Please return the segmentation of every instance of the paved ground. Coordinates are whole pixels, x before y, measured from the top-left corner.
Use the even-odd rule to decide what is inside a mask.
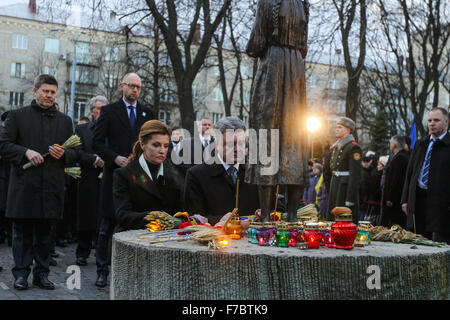
[[[12,255],[12,249],[4,243],[0,245],[0,266],[4,267],[0,274],[0,300],[109,300],[109,285],[105,288],[99,288],[94,285],[96,278],[96,269],[94,251],[88,259],[88,265],[83,267],[79,267],[81,276],[80,281],[80,289],[74,288],[69,290],[67,282],[73,286],[77,284],[75,280],[75,274],[72,270],[67,273],[68,266],[75,265],[75,252],[76,244],[69,244],[66,248],[56,247],[56,251],[60,256],[54,259],[59,263],[54,267],[50,267],[49,279],[56,284],[56,290],[43,290],[32,285],[32,275],[31,273],[28,280],[29,284],[29,289],[22,291],[18,291],[14,289],[13,284],[14,279],[11,270],[14,265]]]

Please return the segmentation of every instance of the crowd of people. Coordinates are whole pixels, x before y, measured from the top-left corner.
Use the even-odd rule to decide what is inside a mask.
[[[58,111],[55,101],[59,83],[50,74],[36,77],[33,90],[35,98],[29,106],[3,113],[0,137],[0,242],[6,241],[12,246],[14,286],[18,291],[28,289],[28,276],[33,272],[33,286],[53,290],[55,285],[48,279],[50,265],[55,265],[55,246],[65,246],[69,242],[77,242],[74,258],[76,264],[83,267],[94,248],[97,268],[96,287],[106,287],[111,261],[111,243],[114,232],[145,228],[148,222],[143,218],[151,211],[163,211],[173,214],[184,210],[200,222],[214,224],[223,223],[235,206],[237,185],[239,180],[239,214],[252,214],[261,208],[260,193],[257,185],[245,181],[246,171],[245,160],[247,156],[245,123],[235,117],[224,117],[215,124],[207,116],[199,120],[198,132],[191,137],[183,137],[181,128],[172,128],[154,118],[154,111],[138,102],[142,81],[136,73],[128,73],[120,81],[121,99],[111,103],[101,95],[90,100],[91,119],[81,119],[73,131],[71,118]],[[369,220],[375,225],[400,225],[429,237],[450,243],[450,186],[448,182],[450,165],[450,136],[446,135],[448,128],[448,112],[440,107],[429,111],[428,122],[430,135],[419,141],[411,152],[406,136],[393,136],[390,141],[391,156],[378,156],[371,152],[364,154],[353,136],[355,125],[353,120],[343,117],[336,124],[336,139],[323,163],[311,160],[309,182],[303,190],[303,204],[315,204],[321,216],[329,220],[331,209],[337,206],[346,206],[352,209],[354,221]],[[75,133],[80,137],[81,145],[74,148],[60,147]],[[81,178],[77,180],[65,174],[65,167],[81,167]],[[280,194],[277,205],[279,211],[286,210],[290,198],[296,200],[288,193],[287,199]],[[27,161],[32,164],[30,169],[23,169]],[[210,130],[214,128],[219,134],[213,136]]]
[[[450,243],[450,176],[448,172],[450,168],[450,134],[448,136],[449,114],[446,109],[438,107],[430,110],[427,121],[428,135],[416,142],[414,148],[411,147],[411,139],[407,136],[395,135],[389,140],[389,155],[378,155],[369,150],[362,157],[361,150],[351,133],[355,130],[355,124],[352,119],[342,118],[337,122],[336,133],[337,141],[330,147],[330,151],[322,163],[316,159],[310,162],[310,184],[303,194],[303,205],[314,203],[317,207],[321,216],[332,219],[329,210],[339,205],[352,208],[353,222],[370,221],[371,225],[388,227],[398,225],[435,241]]]

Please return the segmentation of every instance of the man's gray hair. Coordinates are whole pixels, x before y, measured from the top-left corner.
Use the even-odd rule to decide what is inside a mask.
[[[398,135],[393,135],[395,136],[391,137],[390,141],[394,143],[397,147],[397,148],[401,149],[401,150],[405,148],[406,142],[406,140],[404,136]]]
[[[97,102],[103,102],[108,103],[108,101],[106,97],[101,95],[99,95],[92,98],[89,103],[90,109],[91,111],[94,108]]]
[[[235,130],[242,129],[244,132],[246,129],[246,127],[243,121],[237,117],[229,116],[230,117],[225,117],[220,119],[214,126],[215,127],[213,128],[218,130],[223,134],[228,130]]]

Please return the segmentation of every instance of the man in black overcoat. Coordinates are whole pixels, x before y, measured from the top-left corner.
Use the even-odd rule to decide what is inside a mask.
[[[116,222],[113,201],[113,173],[115,169],[127,165],[127,159],[131,152],[134,142],[138,140],[138,135],[141,125],[147,121],[154,119],[154,112],[150,109],[142,105],[137,101],[141,91],[142,82],[140,77],[134,73],[130,73],[125,75],[120,84],[120,88],[123,93],[122,98],[116,102],[102,107],[101,112],[94,129],[93,150],[104,162],[103,174],[101,186],[100,205],[100,213],[101,219],[96,251],[97,274],[98,274],[96,285],[100,287],[106,286],[111,256],[111,241]]]
[[[55,101],[58,85],[55,77],[48,75],[40,75],[35,80],[33,89],[35,97],[30,106],[10,111],[0,136],[0,152],[5,159],[11,163],[11,170],[6,212],[6,217],[13,219],[13,242],[12,247],[15,266],[12,270],[15,279],[14,286],[17,290],[22,290],[28,287],[27,279],[34,259],[35,263],[33,269],[33,284],[44,289],[54,289],[54,284],[48,280],[51,240],[51,235],[50,231],[52,220],[61,218],[64,205],[64,184],[65,180],[64,167],[73,165],[77,159],[77,154],[75,150],[69,149],[65,150],[52,145],[57,144],[62,145],[73,133],[72,121],[68,116],[56,110]],[[33,166],[25,171],[22,166],[30,161]]]
[[[238,210],[239,215],[252,215],[259,207],[259,199],[257,186],[253,184],[244,183],[245,171],[244,159],[245,151],[245,125],[240,119],[233,117],[226,117],[218,121],[214,128],[221,132],[224,138],[215,140],[217,151],[214,163],[210,164],[205,163],[194,166],[187,171],[185,183],[185,205],[190,215],[199,215],[207,218],[209,223],[213,225],[217,223],[223,216],[234,209],[236,204],[236,184],[238,177],[240,181],[239,187]],[[225,135],[226,129],[239,130],[234,134]],[[231,143],[226,144],[231,139]]]
[[[405,148],[405,137],[396,135],[391,138],[390,143],[390,150],[393,155],[387,167],[386,174],[386,178],[383,193],[383,210],[381,222],[383,226],[391,227],[392,225],[397,224],[406,229],[406,216],[401,208],[401,199],[404,182],[409,159],[409,154]]]
[[[409,161],[402,196],[402,209],[407,215],[407,228],[415,232],[435,241],[444,241],[450,244],[450,135],[448,132],[449,118],[448,111],[440,107],[431,109],[428,115],[428,123],[429,135],[416,142]]]
[[[94,134],[95,125],[98,119],[102,107],[108,104],[106,97],[102,96],[95,96],[90,101],[90,109],[92,117],[92,121],[78,125],[75,129],[75,133],[79,136],[82,142],[82,147],[78,150],[80,157],[79,162],[81,169],[81,177],[78,181],[77,204],[77,221],[78,243],[76,251],[76,265],[85,266],[91,250],[93,241],[94,241],[98,225],[98,206],[100,194],[101,173],[103,169],[104,162],[94,151],[92,147]]]
[[[200,164],[205,163],[204,151],[214,140],[211,134],[211,130],[213,125],[211,119],[207,117],[202,117],[198,125],[197,131],[192,137],[183,139],[181,142],[181,149],[179,154],[183,162],[178,166],[183,176],[186,176],[187,171],[194,166]],[[213,152],[209,153],[214,156]]]
[[[11,223],[9,219],[5,218],[6,205],[7,199],[7,194],[9,182],[10,166],[9,162],[4,160],[0,154],[0,244],[7,240],[8,245],[11,246],[12,244],[12,228]],[[3,126],[4,121],[5,121],[9,111],[5,111],[1,116],[1,125]]]

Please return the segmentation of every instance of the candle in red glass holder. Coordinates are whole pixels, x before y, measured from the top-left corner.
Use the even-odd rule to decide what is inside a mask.
[[[296,223],[289,223],[288,225],[290,236],[288,244],[288,246],[293,247],[295,247],[297,244],[299,240],[299,235],[298,224]]]
[[[258,229],[256,233],[257,244],[261,246],[269,246],[270,244],[270,233],[268,229],[264,227]]]
[[[326,247],[334,248],[335,246],[333,237],[331,231],[331,229],[327,229],[325,235],[323,239],[324,239],[324,243]]]
[[[357,233],[357,227],[352,221],[352,214],[343,214],[335,217],[336,222],[331,227],[332,232],[332,236],[334,240],[335,246],[338,249],[352,249]]]
[[[318,223],[306,223],[305,232],[304,236],[305,240],[308,244],[308,248],[312,248],[316,249],[320,247],[320,243],[322,236],[319,229]]]

